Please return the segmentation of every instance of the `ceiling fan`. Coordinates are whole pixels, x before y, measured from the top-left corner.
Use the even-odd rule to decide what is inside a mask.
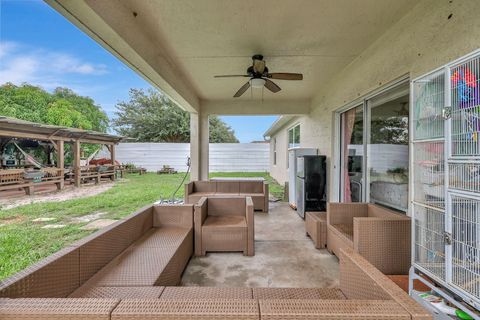
[[[246,83],[237,91],[233,97],[237,98],[244,94],[250,87],[255,88],[261,88],[265,87],[272,92],[275,93],[281,90],[279,86],[269,79],[286,80],[303,80],[303,75],[298,73],[269,73],[266,63],[263,59],[263,55],[259,54],[252,56],[252,66],[247,67],[247,74],[241,75],[218,75],[214,76],[215,78],[238,77],[247,77],[251,79]]]

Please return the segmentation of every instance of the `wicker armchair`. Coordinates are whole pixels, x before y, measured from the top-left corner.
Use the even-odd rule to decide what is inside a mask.
[[[384,274],[393,275],[407,274],[411,263],[411,243],[410,238],[411,232],[410,228],[411,222],[409,217],[377,205],[364,203],[329,203],[327,213],[327,249],[338,256],[341,248],[350,248],[361,254],[368,261]]]
[[[195,252],[196,256],[201,256],[205,255],[207,251],[243,251],[244,256],[254,256],[254,207],[251,197],[204,197],[195,205],[194,214]]]

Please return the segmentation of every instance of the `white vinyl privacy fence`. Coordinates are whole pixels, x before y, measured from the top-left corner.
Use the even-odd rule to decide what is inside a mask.
[[[163,165],[169,165],[181,173],[187,170],[186,162],[190,154],[190,143],[120,143],[116,148],[116,160],[124,164],[132,163],[137,166],[146,168],[149,171],[155,172],[163,167]],[[209,147],[209,172],[265,172],[269,171],[269,144],[265,143],[211,143]],[[109,157],[109,154],[104,150],[96,157]]]

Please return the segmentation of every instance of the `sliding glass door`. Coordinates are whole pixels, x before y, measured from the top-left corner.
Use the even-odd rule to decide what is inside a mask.
[[[368,188],[367,193],[369,201],[407,212],[408,206],[409,157],[409,88],[406,84],[367,100],[368,114],[367,157],[367,174]]]
[[[367,99],[355,107],[340,113],[340,202],[370,202],[379,204],[403,211],[407,211],[408,207],[409,137],[408,127],[409,123],[409,89],[407,82]]]

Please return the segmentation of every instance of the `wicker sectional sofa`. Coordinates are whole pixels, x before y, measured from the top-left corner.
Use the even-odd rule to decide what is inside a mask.
[[[41,298],[0,298],[0,316],[1,320],[76,319],[254,319],[273,319],[277,320],[290,319],[401,319],[429,320],[433,318],[427,312],[389,279],[351,249],[341,249],[340,254],[340,284],[338,288],[244,288],[202,287],[149,286],[141,287],[99,287],[91,290],[81,298]]]
[[[193,221],[194,209],[192,205],[162,205],[146,207],[118,222],[83,239],[0,283],[0,320],[11,320],[68,319],[72,320],[125,319],[322,319],[432,319],[430,315],[401,289],[359,254],[348,248],[340,249],[337,253],[340,257],[340,284],[338,288],[256,288],[178,287],[181,275],[193,252]]]
[[[94,288],[101,290],[120,287],[140,287],[174,285],[178,285],[182,273],[193,253],[193,205],[146,206],[124,219],[85,238],[80,240],[0,283],[0,297],[21,298],[51,297],[62,298],[70,296],[81,297],[83,292],[88,292]]]
[[[213,196],[218,197],[241,196],[248,196],[252,198],[254,209],[259,211],[268,212],[269,200],[269,190],[268,185],[265,181],[245,180],[238,180],[236,181],[194,181],[185,185],[185,203],[191,204],[195,204],[203,197],[211,197]]]
[[[408,274],[411,262],[411,222],[409,217],[398,213],[378,205],[365,203],[329,203],[327,211],[327,249],[337,256],[342,248],[352,248],[383,273],[389,275],[404,275]]]

